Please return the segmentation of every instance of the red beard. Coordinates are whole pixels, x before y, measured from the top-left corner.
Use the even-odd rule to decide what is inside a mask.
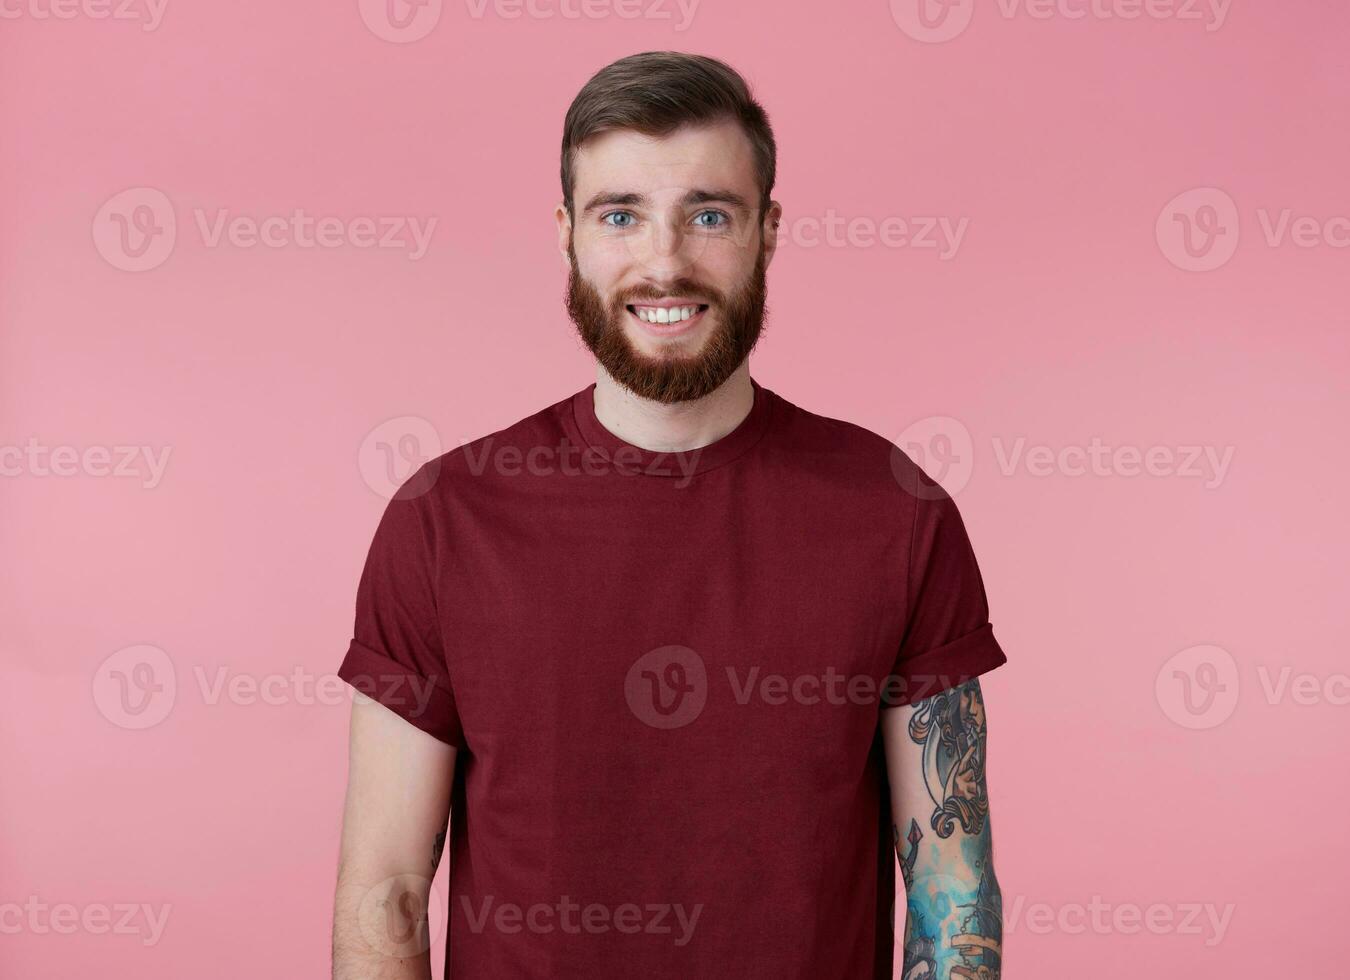
[[[580,275],[574,250],[569,242],[570,270],[566,300],[567,310],[587,347],[614,380],[640,397],[667,404],[702,398],[719,388],[746,359],[762,334],[766,311],[765,250],[761,244],[755,267],[745,283],[731,296],[691,279],[681,278],[673,282],[665,295],[696,298],[710,305],[704,316],[716,315],[716,326],[696,354],[651,357],[636,350],[625,331],[626,305],[636,301],[656,301],[663,296],[650,289],[635,288],[616,295],[608,306],[593,285]]]

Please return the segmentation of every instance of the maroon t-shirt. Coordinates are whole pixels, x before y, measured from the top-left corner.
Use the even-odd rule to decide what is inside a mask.
[[[1005,662],[990,626],[983,584],[962,522],[952,500],[888,441],[858,426],[808,413],[755,382],[753,410],[730,434],[699,450],[667,454],[644,451],[612,435],[594,416],[593,385],[516,424],[427,462],[388,505],[376,530],[357,592],[354,638],[338,673],[419,728],[459,748],[449,844],[448,977],[890,978],[895,866],[878,718],[885,707],[931,695]]]

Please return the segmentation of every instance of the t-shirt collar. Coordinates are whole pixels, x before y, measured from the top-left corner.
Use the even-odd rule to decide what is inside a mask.
[[[751,378],[754,399],[749,414],[730,432],[706,446],[683,452],[661,452],[644,449],[627,442],[606,429],[596,416],[594,406],[595,382],[578,392],[571,398],[573,422],[583,443],[598,452],[620,472],[643,475],[685,477],[707,471],[737,458],[755,445],[766,430],[771,412],[773,393]]]

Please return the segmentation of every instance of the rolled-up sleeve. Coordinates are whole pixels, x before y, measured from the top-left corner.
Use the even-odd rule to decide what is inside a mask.
[[[921,475],[925,483],[916,497],[906,590],[906,623],[892,673],[891,696],[882,703],[886,707],[910,704],[965,682],[1006,662],[1006,657],[994,635],[984,585],[964,523],[952,498]]]
[[[433,532],[424,510],[425,496],[400,497],[396,495],[387,505],[374,534],[357,589],[353,636],[337,675],[361,693],[384,705],[418,728],[451,745],[462,746],[464,738],[447,667],[436,601]]]

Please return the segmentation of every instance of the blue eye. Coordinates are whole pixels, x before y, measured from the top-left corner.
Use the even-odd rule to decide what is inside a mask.
[[[707,228],[717,228],[722,226],[728,221],[728,217],[724,212],[713,210],[700,212],[696,217],[696,222],[700,227]],[[721,219],[715,223],[704,222],[699,219],[708,218]]]
[[[622,228],[630,227],[632,223],[636,220],[631,212],[623,211],[613,211],[601,217],[602,222],[609,224],[611,227]],[[621,223],[608,222],[610,218],[622,218],[629,219]]]

